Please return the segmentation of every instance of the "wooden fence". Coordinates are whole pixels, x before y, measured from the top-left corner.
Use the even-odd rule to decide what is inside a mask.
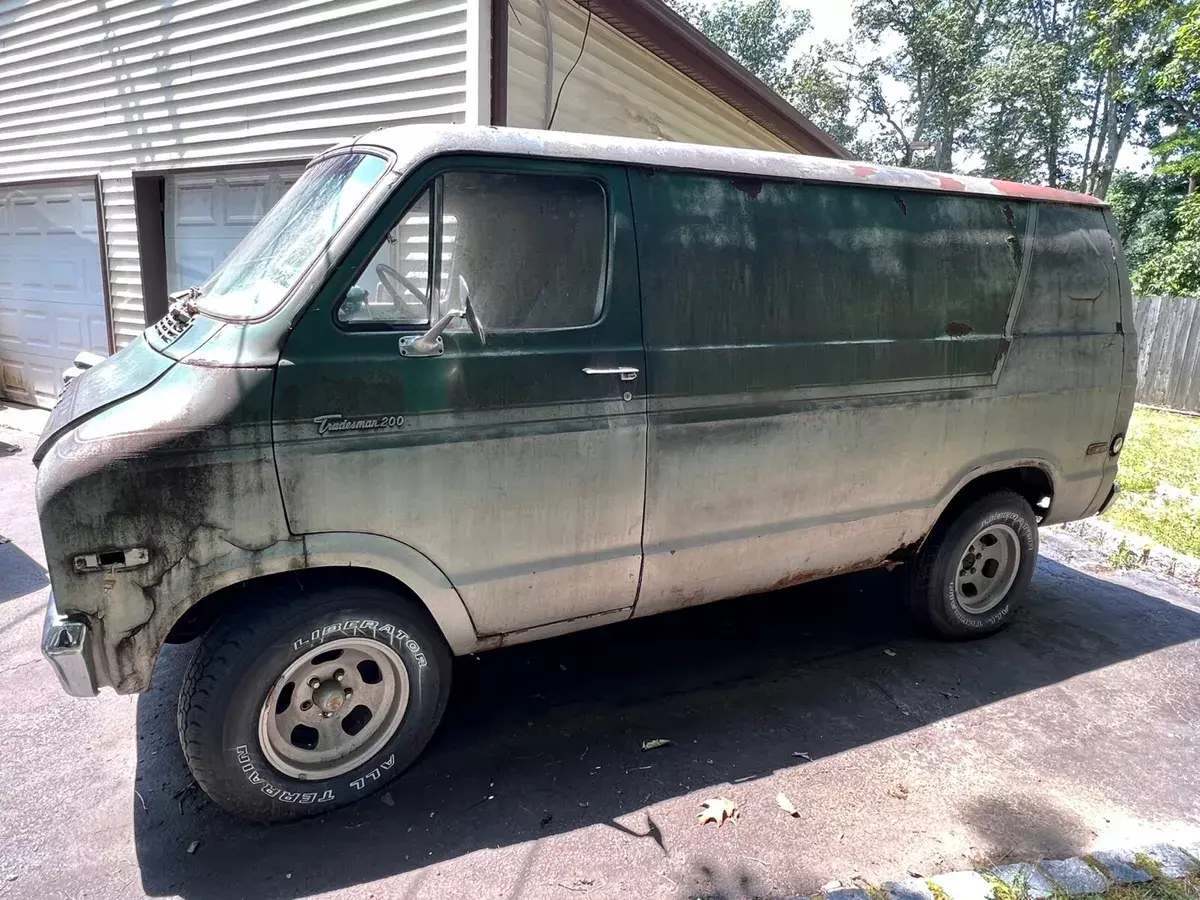
[[[1200,413],[1200,298],[1185,298],[1148,296],[1134,298],[1134,317],[1139,346],[1137,401],[1145,404]]]

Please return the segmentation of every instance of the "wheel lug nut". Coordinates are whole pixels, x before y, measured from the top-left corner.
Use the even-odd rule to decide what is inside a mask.
[[[339,669],[334,672],[334,677],[336,681],[341,682],[344,678],[345,673],[343,669]]]
[[[307,711],[311,709],[313,705],[310,700],[305,700],[300,703],[300,709],[303,711]]]
[[[320,687],[321,682],[319,678],[314,677],[309,680],[308,685],[311,689],[315,690]]]
[[[324,718],[328,718],[332,717],[333,713],[329,711],[326,711],[321,713],[322,717]]]
[[[352,688],[346,688],[344,691],[344,697],[348,698],[352,697],[353,693]]]

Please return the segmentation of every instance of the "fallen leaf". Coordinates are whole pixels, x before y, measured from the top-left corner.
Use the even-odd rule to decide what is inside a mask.
[[[890,657],[894,657],[897,655],[895,650],[890,649],[885,649],[884,654]]]
[[[911,877],[916,878],[922,878],[923,876],[920,871],[915,869],[911,869],[908,873]]]
[[[783,792],[779,792],[776,797],[777,803],[782,810],[792,817],[799,817],[800,813],[794,806],[791,800]]]
[[[194,854],[199,846],[201,841],[196,840],[192,841],[187,850],[187,854]]]
[[[698,824],[705,824],[709,822],[715,822],[720,827],[727,820],[737,821],[739,811],[735,802],[725,797],[707,799],[701,805],[702,809],[698,819]]]
[[[904,784],[898,784],[893,787],[888,789],[887,795],[896,799],[907,799],[909,792],[907,788]]]
[[[642,742],[641,749],[643,752],[669,746],[673,743],[667,739],[657,738],[648,740]]]
[[[381,802],[385,805],[389,807],[394,807],[395,803],[393,798],[390,792],[385,792],[381,797]]]
[[[806,761],[811,762],[812,758],[809,753],[796,751],[792,753],[793,757],[801,758]]]

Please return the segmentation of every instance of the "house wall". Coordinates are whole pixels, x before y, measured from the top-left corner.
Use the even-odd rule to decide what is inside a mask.
[[[478,122],[487,105],[486,15],[481,14],[484,0],[23,0],[0,1],[0,184],[100,175],[102,213],[107,243],[110,300],[115,343],[124,346],[145,327],[132,175],[138,170],[215,169],[247,163],[305,159],[331,145],[385,124]]]
[[[607,134],[791,152],[792,147],[594,15],[588,27],[588,12],[571,0],[548,0],[553,34],[554,64],[554,98],[562,91],[552,130]],[[509,0],[508,87],[507,125],[521,127],[544,128],[548,46],[544,12],[540,0]],[[579,60],[564,88],[562,82],[578,56]],[[586,27],[587,38],[583,56],[578,55]]]

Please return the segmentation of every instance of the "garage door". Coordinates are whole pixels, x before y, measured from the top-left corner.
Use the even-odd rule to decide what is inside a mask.
[[[295,181],[303,170],[303,165],[250,170],[242,169],[219,172],[178,174],[166,178],[164,207],[168,287],[170,291],[181,290],[189,286],[202,284],[247,233]]]
[[[52,186],[0,187],[0,391],[6,398],[44,407],[52,407],[61,384],[61,374],[81,350],[109,353],[94,182],[79,182]]]

